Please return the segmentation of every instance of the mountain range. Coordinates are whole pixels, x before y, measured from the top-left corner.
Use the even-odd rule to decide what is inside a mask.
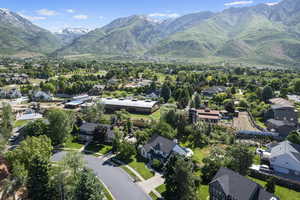
[[[55,56],[82,55],[90,54],[98,57],[129,56],[137,56],[145,59],[150,58],[194,61],[199,62],[224,62],[249,63],[275,65],[279,64],[294,65],[300,63],[300,0],[284,0],[273,6],[262,4],[250,7],[230,8],[218,13],[204,12],[189,14],[173,19],[161,21],[155,20],[147,16],[139,15],[116,19],[107,25],[89,32],[82,32],[75,34],[71,31],[66,31],[59,34],[53,34],[35,25],[18,15],[8,10],[0,10],[0,54],[18,54],[22,52]]]

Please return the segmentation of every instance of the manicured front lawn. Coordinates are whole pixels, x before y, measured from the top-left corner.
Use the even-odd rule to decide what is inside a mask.
[[[64,147],[66,148],[73,149],[78,149],[78,150],[82,148],[84,145],[84,144],[79,143],[75,140],[71,140],[73,141],[68,141],[70,142],[65,143]]]
[[[153,200],[158,200],[159,197],[155,196],[157,195],[155,194],[151,191],[149,194],[152,199]]]
[[[17,120],[19,121],[15,121],[14,126],[15,127],[20,127],[25,125],[31,121],[32,120]]]
[[[297,192],[293,190],[291,190],[287,188],[276,185],[275,195],[276,195],[282,200],[299,200],[300,198],[300,192]],[[252,180],[264,187],[266,183],[266,182],[261,180],[250,177],[248,177]]]
[[[121,166],[121,167],[125,172],[126,170],[126,173],[130,175],[135,181],[141,181],[127,166]]]
[[[91,143],[87,146],[86,146],[85,150],[88,151],[101,154],[103,155],[106,154],[111,151],[112,147],[112,146],[101,144],[93,143]]]
[[[127,164],[131,167],[137,171],[143,178],[147,180],[148,179],[154,176],[154,173],[149,170],[146,165],[146,163],[141,160],[138,161],[136,158],[133,158],[131,162]]]
[[[211,148],[212,147],[207,146],[209,147],[199,148],[192,149],[194,153],[193,158],[193,160],[197,161],[198,163],[202,165],[203,164],[202,160],[203,162],[203,159],[209,155]]]
[[[156,191],[159,192],[161,194],[166,191],[166,186],[167,185],[163,184],[154,189],[158,190]]]

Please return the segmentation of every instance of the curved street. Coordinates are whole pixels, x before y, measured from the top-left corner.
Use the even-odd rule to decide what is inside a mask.
[[[112,165],[104,161],[105,159],[96,157],[91,155],[84,155],[85,162],[87,167],[93,170],[94,172],[108,188],[116,200],[152,200],[150,196],[143,191],[141,187],[134,183],[128,174],[120,168]],[[62,159],[67,152],[58,152],[52,156],[52,161],[58,161]]]

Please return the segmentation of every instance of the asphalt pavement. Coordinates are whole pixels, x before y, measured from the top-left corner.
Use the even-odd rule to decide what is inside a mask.
[[[124,171],[120,168],[114,166],[103,160],[103,158],[98,158],[92,155],[84,155],[85,162],[87,167],[93,170],[97,177],[102,180],[102,181],[108,188],[113,195],[116,200],[152,200],[150,196],[143,191],[141,187],[134,183],[131,177]],[[52,161],[58,161],[62,159],[67,152],[58,152],[52,156]]]

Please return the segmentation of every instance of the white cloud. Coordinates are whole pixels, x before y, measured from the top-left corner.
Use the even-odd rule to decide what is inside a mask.
[[[84,20],[88,19],[88,16],[86,15],[76,15],[72,17],[75,19]]]
[[[41,9],[36,11],[39,15],[48,16],[53,16],[58,14],[56,11],[52,10],[45,9]]]
[[[226,3],[223,5],[228,6],[243,5],[251,4],[254,2],[252,0],[250,1],[237,1]]]
[[[75,10],[73,9],[67,9],[66,12],[71,13],[75,13]]]
[[[99,16],[100,21],[101,20],[105,18],[103,16]]]
[[[156,17],[171,18],[176,18],[180,16],[179,14],[175,13],[154,13],[147,15],[150,17]]]
[[[18,13],[20,16],[28,20],[33,21],[46,20],[47,18],[46,17],[36,16],[31,16],[25,15],[21,13]]]
[[[265,5],[272,6],[277,5],[279,2],[269,2],[264,4],[267,4]]]

